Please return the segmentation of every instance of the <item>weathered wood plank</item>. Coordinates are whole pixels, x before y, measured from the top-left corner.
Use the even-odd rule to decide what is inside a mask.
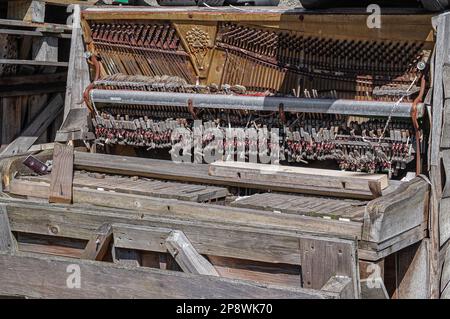
[[[394,293],[394,296],[399,299],[426,299],[430,297],[429,282],[429,261],[428,250],[429,240],[425,239],[420,243],[408,247],[401,251],[397,252],[398,256],[397,263],[397,287]]]
[[[89,153],[75,152],[75,167],[82,170],[87,170],[105,173],[133,176],[137,176],[169,180],[186,181],[194,183],[202,183],[214,185],[222,185],[284,192],[312,194],[330,196],[331,191],[333,196],[340,197],[364,199],[372,199],[374,195],[369,191],[346,189],[344,190],[340,188],[332,190],[329,188],[308,186],[294,185],[290,183],[275,181],[268,179],[263,182],[259,181],[238,179],[233,177],[224,177],[210,176],[208,173],[208,165],[185,163],[176,163],[169,161],[131,157]]]
[[[219,277],[189,274],[178,272],[171,272],[142,267],[132,268],[103,262],[72,259],[71,258],[34,256],[29,254],[11,255],[0,254],[0,263],[2,267],[0,274],[0,295],[16,295],[34,298],[175,298],[317,298],[338,298],[336,294],[299,288],[283,288],[233,280]],[[76,274],[81,274],[79,282]]]
[[[74,150],[72,145],[64,145],[57,143],[55,146],[53,154],[53,163],[51,177],[51,182],[49,190],[49,202],[58,203],[72,203],[72,191],[73,169],[73,152]]]
[[[317,289],[323,287],[332,276],[346,276],[352,280],[350,292],[354,298],[359,298],[360,294],[358,262],[357,259],[356,242],[348,240],[324,240],[304,239],[300,241],[303,287]]]
[[[16,249],[16,244],[12,234],[8,217],[7,212],[5,206],[0,204],[0,253],[10,253],[15,251]]]
[[[83,98],[84,91],[90,82],[89,68],[84,55],[84,45],[82,35],[80,6],[75,4],[72,16],[73,17],[71,45],[69,63],[66,97],[65,96],[64,120],[66,120],[70,111],[70,110],[78,108],[86,108]],[[76,113],[78,120],[87,124],[87,118],[84,118],[80,113]],[[69,125],[64,122],[62,128],[63,131]],[[83,126],[77,126],[80,128]]]
[[[206,275],[213,276],[219,276],[219,275],[212,265],[202,256],[196,251],[192,244],[184,234],[183,232],[174,230],[170,234],[165,241],[165,245],[170,254],[172,255],[184,272],[196,274]]]
[[[289,183],[296,185],[318,187],[347,190],[348,189],[357,191],[361,190],[370,191],[369,182],[377,183],[380,189],[385,189],[388,185],[388,177],[384,174],[371,174],[331,170],[296,167],[240,162],[228,161],[218,161],[209,165],[209,175],[216,177],[224,177],[265,182],[268,180],[275,180],[280,182]]]
[[[99,227],[99,228],[94,234],[87,244],[81,257],[83,259],[96,260],[101,261],[105,256],[108,250],[110,243],[112,239],[112,228],[111,224],[106,223]]]
[[[399,188],[394,192],[371,201],[367,205],[364,219],[364,223],[362,239],[367,241],[378,242],[382,242],[403,232],[422,224],[427,218],[428,210],[429,188],[429,183],[418,177],[410,181],[401,184]]]
[[[329,235],[361,237],[362,226],[359,222],[332,220],[307,216],[288,214],[282,214],[259,210],[213,205],[137,195],[113,192],[73,187],[73,199],[74,203],[92,204],[97,206],[142,211],[149,215],[164,217],[168,215],[182,219],[208,220],[213,222],[230,223],[237,223],[270,227],[274,229],[281,228],[314,233],[321,233]],[[24,181],[17,179],[9,184],[9,191],[13,194],[43,198],[48,198],[49,187],[47,183]]]

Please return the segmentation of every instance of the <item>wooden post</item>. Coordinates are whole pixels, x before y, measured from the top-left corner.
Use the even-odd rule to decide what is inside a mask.
[[[74,150],[73,146],[56,143],[54,148],[53,159],[53,164],[51,176],[51,180],[49,198],[49,202],[54,203],[65,203],[70,204],[72,200],[73,166]]]

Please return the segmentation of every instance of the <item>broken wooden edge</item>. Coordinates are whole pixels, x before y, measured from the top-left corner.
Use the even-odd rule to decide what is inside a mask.
[[[371,242],[382,242],[403,232],[422,224],[427,219],[428,213],[428,201],[430,190],[429,184],[420,177],[417,177],[412,180],[401,184],[396,192],[391,193],[373,200],[368,203],[364,217],[364,223],[362,237],[363,240]]]

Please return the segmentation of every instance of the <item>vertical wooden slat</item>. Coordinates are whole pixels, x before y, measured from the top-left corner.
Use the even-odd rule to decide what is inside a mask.
[[[49,196],[49,202],[56,203],[71,203],[72,201],[73,166],[74,155],[73,154],[74,151],[73,146],[56,143],[54,148],[53,159],[53,164],[51,176],[51,180]]]

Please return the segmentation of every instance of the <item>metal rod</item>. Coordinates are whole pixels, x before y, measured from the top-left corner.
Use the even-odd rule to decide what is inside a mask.
[[[107,90],[95,89],[90,92],[90,97],[95,104],[103,103],[108,104],[162,106],[170,106],[187,107],[189,99],[191,100],[195,108],[243,109],[257,111],[278,111],[280,104],[283,104],[285,112],[292,112],[315,113],[381,117],[388,117],[392,110],[393,102],[379,101],[359,101],[339,99],[334,100],[330,99],[309,99],[290,97],[262,97],[235,95],[198,94],[188,93],[160,92],[117,90]],[[400,103],[395,109],[393,117],[411,118],[412,103]],[[424,105],[421,103],[417,105],[417,116],[422,117],[424,113]]]

